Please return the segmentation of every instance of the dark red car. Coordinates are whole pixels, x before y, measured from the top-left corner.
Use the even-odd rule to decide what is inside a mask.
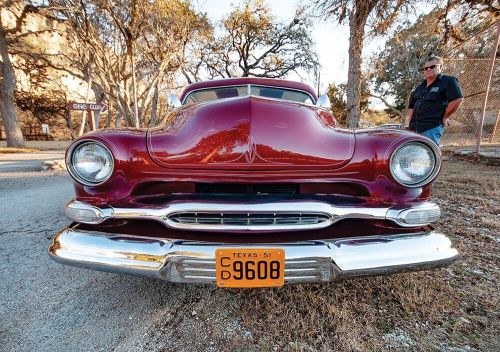
[[[239,78],[196,83],[186,87],[171,114],[167,125],[149,129],[104,130],[89,134],[75,141],[68,149],[66,159],[68,170],[74,180],[76,196],[66,207],[66,215],[74,222],[56,235],[49,249],[52,258],[62,263],[93,269],[154,277],[174,282],[215,283],[221,287],[249,287],[280,286],[286,283],[326,282],[347,277],[388,273],[444,266],[457,258],[458,253],[446,236],[434,230],[430,224],[440,218],[439,206],[429,201],[432,182],[440,170],[440,150],[430,139],[407,131],[390,129],[348,130],[339,128],[334,117],[325,108],[328,104],[324,97],[318,98],[308,85],[288,81],[253,78]]]

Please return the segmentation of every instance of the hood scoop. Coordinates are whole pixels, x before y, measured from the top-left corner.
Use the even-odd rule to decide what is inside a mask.
[[[249,96],[238,98],[220,100],[183,107],[174,112],[169,126],[150,130],[148,134],[148,148],[151,158],[159,165],[172,168],[221,169],[241,169],[254,170],[264,169],[333,168],[342,166],[350,160],[354,151],[354,136],[351,131],[335,129],[327,125],[321,115],[321,111],[314,107],[303,104]]]

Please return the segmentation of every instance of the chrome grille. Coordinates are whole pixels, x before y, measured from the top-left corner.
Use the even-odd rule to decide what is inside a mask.
[[[285,283],[296,283],[329,281],[333,275],[332,271],[331,258],[306,258],[304,259],[287,259],[285,262]],[[215,259],[208,259],[190,258],[176,261],[175,266],[177,272],[180,278],[187,282],[192,282],[215,283],[216,277],[216,268]]]
[[[291,226],[299,228],[304,227],[322,225],[328,226],[330,223],[330,218],[327,214],[304,213],[214,213],[188,212],[174,214],[168,217],[168,221],[171,226],[184,226],[182,225],[197,227],[219,225],[217,226],[259,227],[274,226],[278,227],[282,226],[287,227]]]

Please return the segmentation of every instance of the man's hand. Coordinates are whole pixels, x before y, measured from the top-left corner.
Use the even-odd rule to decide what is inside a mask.
[[[443,117],[442,122],[445,127],[449,126],[450,122],[449,121],[452,114],[457,111],[457,110],[460,106],[463,100],[463,98],[459,98],[452,101],[450,101]]]

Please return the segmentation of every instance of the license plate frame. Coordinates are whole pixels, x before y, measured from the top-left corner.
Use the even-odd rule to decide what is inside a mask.
[[[216,283],[218,287],[229,288],[246,288],[269,287],[280,287],[284,285],[285,251],[281,248],[219,248],[215,250],[216,268]]]

